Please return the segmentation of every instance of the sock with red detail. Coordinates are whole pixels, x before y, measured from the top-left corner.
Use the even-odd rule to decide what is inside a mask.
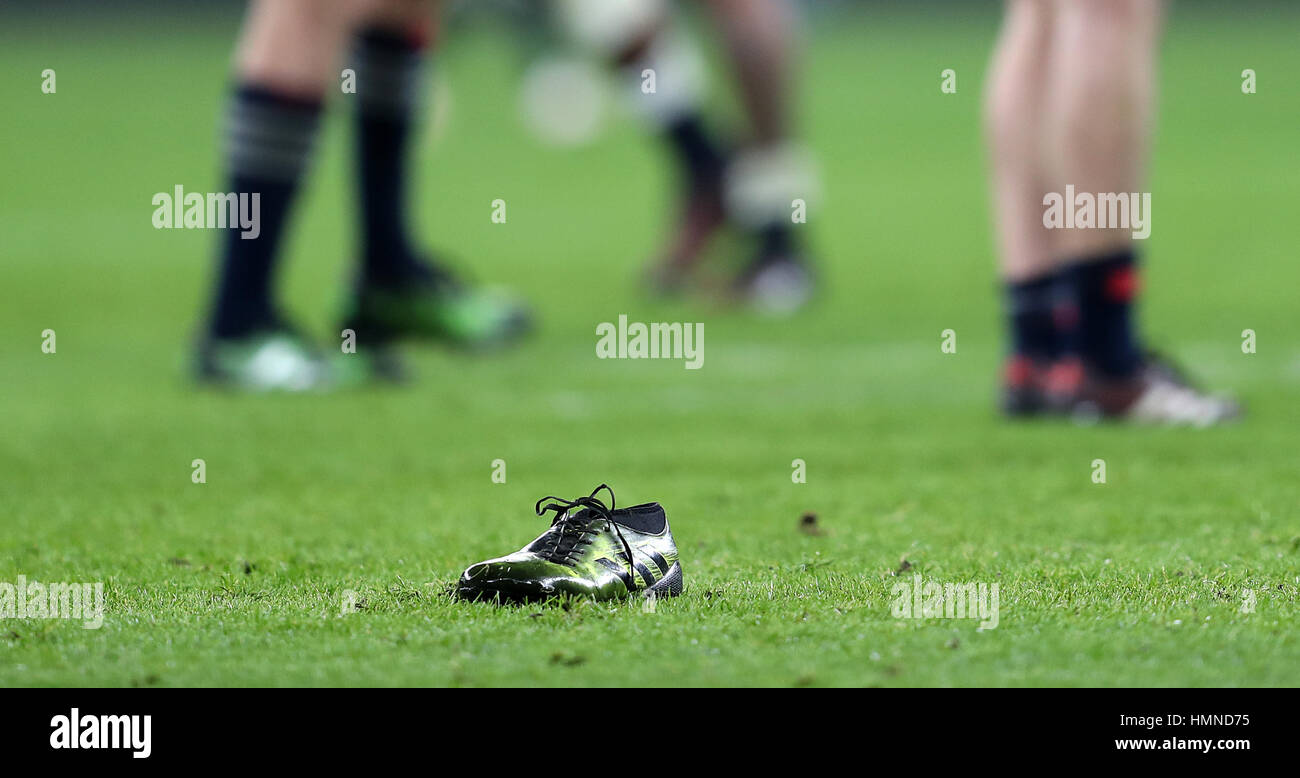
[[[1084,361],[1107,377],[1120,378],[1133,375],[1140,367],[1142,355],[1137,336],[1134,303],[1138,289],[1135,254],[1130,248],[1118,252],[1089,258],[1071,265],[1069,271],[1077,307],[1077,351]]]

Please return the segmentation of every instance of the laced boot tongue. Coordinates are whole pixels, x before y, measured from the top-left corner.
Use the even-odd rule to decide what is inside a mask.
[[[552,526],[552,541],[538,553],[545,559],[563,564],[578,546],[589,531],[597,517],[587,510],[558,515]]]
[[[604,519],[613,527],[630,558],[631,554],[630,548],[612,518],[614,503],[613,491],[603,484],[586,497],[580,497],[571,501],[552,496],[544,497],[535,504],[535,511],[540,517],[549,511],[557,513],[551,527],[556,537],[550,546],[537,553],[545,558],[565,564],[568,557],[598,520]],[[603,489],[610,491],[611,498],[609,507],[594,496]]]

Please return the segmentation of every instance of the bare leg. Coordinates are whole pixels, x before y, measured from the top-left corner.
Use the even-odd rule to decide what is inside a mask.
[[[721,33],[739,83],[741,96],[751,122],[755,142],[761,146],[782,142],[790,133],[789,118],[790,91],[789,74],[791,62],[793,20],[785,3],[778,0],[707,0],[715,25]]]
[[[1047,188],[1045,133],[1045,112],[1054,15],[1053,0],[1007,0],[1005,19],[992,61],[985,94],[985,126],[990,149],[995,228],[998,243],[1001,274],[1006,281],[1021,282],[1052,272],[1058,252],[1054,250],[1053,234],[1042,225],[1042,200]]]
[[[1051,117],[1047,138],[1052,191],[1063,192],[1069,183],[1080,193],[1128,193],[1141,191],[1153,112],[1157,42],[1162,14],[1161,0],[1057,0],[1053,61],[1047,113]],[[1126,249],[1131,241],[1130,228],[1076,229],[1059,231],[1061,256],[1073,259],[1084,259]]]
[[[333,69],[341,56],[353,29],[375,4],[369,0],[349,0],[342,2],[322,2],[318,0],[254,0],[246,17],[236,55],[236,71],[240,80],[285,93],[318,97],[338,78]]]

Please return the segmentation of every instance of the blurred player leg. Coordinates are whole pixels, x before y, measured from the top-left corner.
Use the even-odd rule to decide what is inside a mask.
[[[730,220],[757,244],[735,285],[741,296],[768,312],[787,312],[801,306],[810,295],[812,281],[793,233],[793,200],[811,198],[814,181],[807,157],[789,141],[788,99],[791,17],[783,0],[708,0],[709,13],[733,64],[750,130],[742,147],[721,141],[704,120],[705,64],[693,41],[672,22],[669,5],[661,0],[559,0],[563,23],[579,40],[619,65],[634,90],[635,106],[671,149],[683,176],[682,220],[661,260],[651,269],[651,281],[658,291],[669,292],[683,289],[711,237]]]
[[[1141,192],[1151,121],[1157,48],[1163,9],[1162,0],[1054,0],[1045,117],[1039,148],[1045,151],[1046,191],[1059,193],[1122,194]],[[1066,289],[1065,303],[1055,305],[1056,346],[1059,356],[1043,383],[1047,405],[1091,418],[1102,416],[1147,422],[1210,425],[1237,415],[1235,403],[1197,391],[1174,366],[1143,353],[1137,336],[1133,305],[1137,287],[1131,224],[1107,229],[1075,228],[1054,231],[1051,250],[1063,261],[1053,283]],[[1025,217],[1023,236],[1003,238],[1007,276],[1014,279],[1035,266],[1041,225],[1031,225]],[[1032,65],[1010,58],[1011,65],[1027,70]],[[1028,13],[1022,4],[1013,3],[1010,11]],[[1001,192],[1004,180],[995,176],[995,191]],[[1013,209],[1002,209],[1009,223]]]
[[[1046,108],[1055,0],[1007,0],[1003,25],[995,48],[985,91],[985,122],[990,154],[993,208],[1011,351],[1004,367],[1002,401],[1004,412],[1016,416],[1036,413],[1044,407],[1043,382],[1048,368],[1060,355],[1060,345],[1052,311],[1066,291],[1053,238],[1042,219],[1042,200],[1047,187],[1045,136]]]
[[[1139,193],[1143,191],[1154,102],[1157,51],[1164,8],[1163,0],[1095,0],[1085,3],[1059,1],[1049,114],[1054,118],[1047,134],[1055,192],[1072,184],[1077,193]],[[1134,305],[1138,286],[1131,226],[1123,225],[1108,229],[1068,229],[1060,232],[1062,253],[1075,298],[1077,334],[1064,337],[1065,357],[1049,378],[1048,390],[1055,402],[1086,413],[1147,422],[1210,425],[1238,415],[1234,402],[1204,393],[1190,384],[1179,369],[1143,351],[1138,337]]]
[[[692,270],[703,256],[709,241],[727,221],[724,203],[724,175],[732,150],[704,116],[705,63],[693,40],[667,21],[650,37],[640,39],[629,49],[620,54],[620,67],[635,91],[636,101],[646,122],[665,143],[676,164],[680,186],[680,223],[656,264],[650,268],[649,280],[655,291],[672,294],[684,287]],[[642,93],[641,88],[647,73],[654,73],[655,91],[651,94]]]
[[[1083,3],[1058,1],[1048,114],[1047,141],[1052,167],[1049,191],[1064,193],[1068,185],[1085,194],[1142,192],[1154,100],[1156,59],[1162,2],[1158,0],[1099,0]],[[1108,228],[1058,230],[1058,251],[1075,283],[1078,328],[1077,349],[1087,363],[1105,376],[1119,378],[1134,376],[1142,362],[1132,309],[1136,291],[1135,250],[1130,227],[1122,225]]]
[[[763,312],[788,313],[800,308],[812,294],[812,277],[795,234],[795,201],[803,201],[805,210],[816,195],[817,182],[810,157],[794,143],[791,134],[791,66],[795,20],[786,0],[706,0],[716,26],[726,46],[750,124],[751,138],[728,167],[726,187],[727,206],[730,216],[757,235],[759,244],[736,288]]]
[[[675,161],[681,183],[681,217],[676,231],[649,273],[649,282],[658,293],[680,292],[711,238],[727,221],[723,203],[723,177],[730,151],[704,118],[705,63],[693,40],[674,25],[670,7],[664,0],[557,0],[555,4],[562,26],[581,44],[617,66],[643,122],[662,139]]]
[[[425,93],[424,74],[425,55],[434,41],[436,20],[433,3],[426,0],[391,0],[381,3],[353,39],[351,63],[357,75],[355,149],[359,191],[361,276],[365,282],[397,283],[419,271],[416,252],[408,227],[408,172],[411,147]]]
[[[227,108],[224,152],[230,191],[259,195],[259,237],[245,240],[238,229],[223,231],[215,296],[206,335],[200,353],[199,373],[204,379],[252,388],[301,390],[317,387],[326,379],[323,367],[306,343],[278,314],[271,295],[282,233],[301,180],[311,157],[327,86],[336,77],[333,70],[362,4],[358,2],[319,3],[314,0],[254,0],[247,13],[236,55],[236,86]]]
[[[786,3],[774,0],[706,0],[727,51],[751,125],[752,139],[757,146],[772,146],[786,142],[790,133],[789,121],[791,52],[794,20]]]
[[[424,56],[437,36],[439,4],[429,0],[374,0],[355,39],[351,58],[357,77],[356,110],[356,147],[361,245],[357,284],[342,326],[357,333],[357,352],[370,360],[339,360],[339,368],[360,368],[382,378],[400,378],[402,371],[388,347],[397,338],[430,338],[473,349],[503,345],[527,331],[531,320],[527,310],[509,296],[463,285],[445,268],[426,258],[415,244],[411,228],[408,186],[412,147],[418,130],[425,96]]]

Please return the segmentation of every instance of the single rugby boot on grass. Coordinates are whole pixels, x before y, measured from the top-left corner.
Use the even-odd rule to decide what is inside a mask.
[[[623,599],[638,593],[660,597],[676,596],[684,589],[681,565],[664,509],[657,502],[616,509],[613,490],[603,484],[589,495],[571,501],[549,496],[535,504],[536,514],[556,513],[550,527],[518,552],[472,565],[460,577],[456,591],[462,599],[526,602],[562,597],[582,597],[601,601]],[[611,494],[608,507],[596,495],[603,490]]]

